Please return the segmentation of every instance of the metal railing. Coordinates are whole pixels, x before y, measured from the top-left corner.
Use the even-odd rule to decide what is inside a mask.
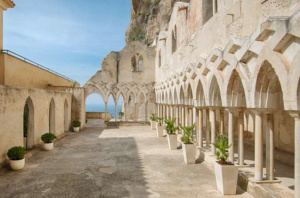
[[[14,57],[26,62],[30,64],[32,64],[32,65],[47,71],[51,73],[61,77],[72,82],[79,84],[78,82],[61,74],[58,73],[48,68],[33,61],[24,57],[9,50],[1,50],[3,54],[4,53]]]

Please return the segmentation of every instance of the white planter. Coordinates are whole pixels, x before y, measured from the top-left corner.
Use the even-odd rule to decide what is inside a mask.
[[[79,132],[80,131],[80,127],[73,127],[73,131],[75,132]]]
[[[157,126],[157,137],[163,137],[163,133],[164,127],[162,126]]]
[[[10,165],[11,169],[16,171],[19,170],[23,169],[25,165],[25,158],[21,160],[10,160]]]
[[[186,164],[195,164],[196,149],[196,145],[192,144],[184,144],[183,142],[182,147],[184,158],[184,160]]]
[[[169,149],[172,150],[177,150],[177,134],[170,134],[172,135],[168,134],[167,134]]]
[[[237,186],[238,172],[238,167],[233,165],[220,165],[219,163],[215,162],[214,164],[215,174],[217,185],[218,190],[224,194],[222,195],[235,195],[236,193]]]
[[[156,130],[156,121],[150,121],[151,125],[151,130]]]
[[[53,143],[44,143],[43,146],[44,150],[49,151],[51,151],[53,148]]]

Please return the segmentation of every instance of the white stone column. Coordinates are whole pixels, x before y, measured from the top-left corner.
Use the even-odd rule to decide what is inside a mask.
[[[295,119],[295,150],[294,154],[295,156],[295,163],[294,167],[295,171],[294,175],[295,179],[295,197],[299,198],[300,196],[300,118],[298,117],[296,118]]]
[[[124,102],[124,117],[125,121],[128,121],[128,119],[127,116],[128,118],[127,113],[128,115],[127,110],[127,104],[128,103]]]
[[[183,105],[181,108],[181,125],[184,126],[185,126],[185,109]]]
[[[232,110],[228,109],[228,144],[232,146],[229,149],[229,161],[233,163],[234,163],[234,140],[233,123],[233,114]]]
[[[273,125],[274,119],[273,121],[274,117],[272,114],[267,114],[266,133],[266,176],[268,180],[274,180],[274,149],[275,151],[274,142],[274,123]]]
[[[199,109],[198,112],[198,135],[199,133],[198,137],[199,147],[202,148],[203,146],[203,113],[202,109]]]
[[[148,119],[148,108],[147,108],[148,106],[148,102],[145,102],[145,121],[149,120]]]
[[[255,180],[258,181],[262,181],[263,179],[263,141],[262,126],[262,122],[263,116],[261,111],[255,111]]]
[[[176,117],[175,115],[176,119],[176,126],[179,126],[179,120],[180,116],[179,111],[179,106],[174,107],[176,108]]]
[[[108,119],[108,111],[107,102],[105,102],[105,121],[109,120]]]
[[[224,134],[224,110],[220,110],[219,113],[220,111],[220,121],[219,128],[220,126],[219,132],[220,134]]]
[[[242,110],[239,110],[238,115],[238,122],[239,134],[238,139],[239,137],[238,146],[238,161],[239,165],[244,165],[244,114]]]
[[[210,126],[209,113],[209,109],[206,109],[206,147],[209,147],[210,143]]]
[[[173,114],[173,106],[170,106],[170,119],[173,119],[174,115]]]
[[[157,108],[158,108],[157,111],[157,116],[160,117],[160,105],[158,103]]]
[[[118,121],[118,103],[115,103],[115,121]]]
[[[213,15],[217,13],[217,0],[212,0],[213,2]]]
[[[189,126],[189,111],[188,106],[185,106],[185,126]]]
[[[197,114],[196,116],[197,112],[196,109],[197,111],[196,107],[193,107],[192,110],[192,124],[196,123],[195,129],[193,131],[195,135],[196,133],[196,137],[198,140],[198,136],[197,131],[198,133],[197,126],[198,126],[197,121],[198,123]]]
[[[210,113],[211,127],[211,150],[212,154],[215,154],[216,153],[216,149],[214,145],[212,144],[215,142],[216,132],[216,118],[215,111],[213,108],[211,111],[210,109]]]
[[[138,103],[135,103],[135,110],[134,108],[135,112],[135,119],[133,120],[137,121],[138,117]]]

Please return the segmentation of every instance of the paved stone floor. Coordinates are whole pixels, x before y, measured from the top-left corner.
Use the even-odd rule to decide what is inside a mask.
[[[181,148],[175,151],[168,150],[166,138],[156,138],[148,126],[132,127],[122,127],[119,129],[104,129],[99,120],[90,120],[88,126],[84,131],[77,133],[70,133],[64,138],[55,142],[55,150],[48,152],[37,149],[30,152],[27,156],[25,169],[17,172],[11,171],[6,167],[0,170],[0,198],[13,197],[86,197],[155,197],[223,197],[217,190],[213,171],[209,166],[204,163],[200,163],[193,165],[185,165],[183,160]],[[239,195],[225,197],[252,197],[248,194],[239,190]]]

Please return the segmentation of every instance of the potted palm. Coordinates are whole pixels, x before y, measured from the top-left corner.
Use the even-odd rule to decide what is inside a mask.
[[[81,122],[77,120],[73,121],[73,131],[75,132],[79,132],[81,124]]]
[[[175,118],[171,120],[167,120],[166,122],[166,126],[165,128],[167,132],[168,143],[170,151],[171,150],[176,150],[177,148],[177,136],[176,132],[177,132],[179,128],[177,127],[175,127],[176,118]]]
[[[225,195],[232,195],[236,194],[237,181],[238,177],[238,167],[228,161],[228,150],[231,146],[232,145],[228,145],[228,137],[225,135],[218,135],[214,143],[212,144],[216,147],[217,151],[216,153],[217,159],[217,160],[219,160],[214,163],[215,174],[217,185],[218,190],[222,192]]]
[[[15,171],[23,169],[25,165],[25,156],[26,150],[25,148],[20,146],[15,146],[17,147],[13,147],[8,150],[7,155],[10,160],[10,167],[13,169],[11,170],[15,170]]]
[[[53,142],[56,138],[57,137],[53,134],[51,133],[45,133],[47,134],[43,134],[41,137],[41,139],[44,143],[43,146],[44,150],[49,151],[51,151],[53,148]]]
[[[152,113],[150,117],[151,128],[152,130],[156,130],[156,118],[157,118],[156,114]]]
[[[124,114],[125,113],[120,111],[119,114],[119,119],[123,119]]]
[[[163,129],[164,131],[163,122],[164,118],[157,118],[157,122],[158,120],[156,128],[157,132],[157,137],[163,137]]]
[[[181,137],[182,144],[182,148],[184,157],[184,160],[186,164],[194,164],[195,162],[196,149],[196,145],[193,144],[193,140],[192,131],[194,130],[195,126],[195,124],[191,125],[193,126],[180,126],[180,127],[183,131],[183,137]]]

